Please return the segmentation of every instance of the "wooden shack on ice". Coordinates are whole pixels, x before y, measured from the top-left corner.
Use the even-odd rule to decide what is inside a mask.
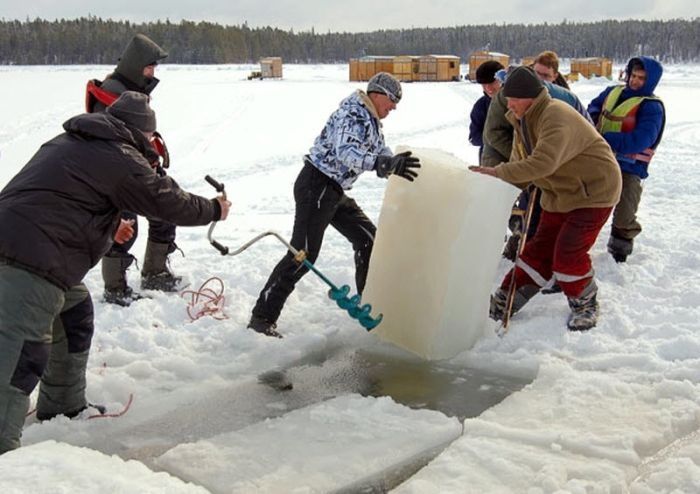
[[[508,67],[510,61],[510,57],[509,55],[497,52],[482,51],[478,51],[471,54],[469,60],[469,68],[468,79],[472,81],[476,81],[476,69],[483,63],[490,60],[495,60],[501,63],[504,67]]]
[[[403,82],[410,82],[416,80],[420,80],[418,76],[420,68],[420,56],[396,56],[393,60],[393,67],[392,74],[398,79]]]
[[[460,57],[449,55],[426,55],[419,58],[419,63],[418,80],[423,81],[448,81],[459,80],[460,74]]]
[[[367,81],[374,75],[379,72],[393,73],[394,57],[390,56],[365,56],[365,57],[350,60],[350,81]]]
[[[598,77],[605,77],[612,80],[612,60],[602,57],[589,57],[587,58],[583,58],[571,59],[570,75],[577,74],[585,78]]]
[[[260,60],[261,72],[261,78],[282,78],[282,57],[265,57]]]
[[[349,69],[350,81],[366,81],[379,72],[389,72],[403,82],[420,81],[446,81],[459,80],[460,70],[460,58],[452,55],[425,55],[423,56],[371,56],[350,60]]]

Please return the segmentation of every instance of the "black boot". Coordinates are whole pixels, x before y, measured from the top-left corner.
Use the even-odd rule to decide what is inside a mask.
[[[506,311],[507,297],[507,292],[502,288],[498,288],[495,293],[491,296],[490,300],[489,317],[497,321],[502,320]],[[511,316],[515,315],[531,298],[539,292],[539,287],[535,285],[524,285],[515,291],[513,301],[511,308]]]
[[[576,298],[568,298],[568,302],[571,309],[571,313],[567,323],[568,329],[574,331],[584,331],[595,327],[597,323],[598,311],[599,307],[597,301],[597,284],[592,280],[584,289],[582,293]]]
[[[166,292],[174,292],[178,291],[182,280],[181,276],[175,276],[169,269],[167,265],[167,257],[173,250],[172,243],[159,243],[148,240],[147,245],[142,272],[141,289],[158,290]]]
[[[633,240],[620,237],[611,234],[607,245],[607,249],[617,263],[624,263],[633,250]]]
[[[284,337],[280,333],[276,331],[276,324],[264,318],[252,315],[247,327],[259,333],[272,337],[280,338]]]
[[[139,293],[135,292],[128,286],[126,278],[126,270],[133,262],[134,256],[128,255],[106,256],[102,258],[102,274],[105,285],[103,297],[104,302],[119,305],[124,307],[128,306],[134,301],[143,298]]]

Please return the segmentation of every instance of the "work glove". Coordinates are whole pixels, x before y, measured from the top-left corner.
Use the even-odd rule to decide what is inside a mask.
[[[392,174],[400,176],[405,179],[412,182],[419,174],[413,169],[421,167],[419,159],[413,156],[410,150],[391,156],[381,155],[377,157],[375,164],[376,171],[378,176],[384,178]]]
[[[128,220],[121,219],[116,232],[114,238],[115,243],[119,244],[123,244],[130,240],[133,236],[135,231],[133,227],[135,220],[132,219]]]

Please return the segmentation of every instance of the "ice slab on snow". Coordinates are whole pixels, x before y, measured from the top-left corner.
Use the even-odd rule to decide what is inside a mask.
[[[450,358],[471,347],[482,334],[487,321],[489,297],[499,263],[507,220],[518,192],[516,188],[492,177],[488,177],[469,171],[466,163],[445,152],[428,149],[411,149],[421,160],[420,176],[412,183],[398,177],[390,177],[380,214],[363,301],[372,305],[374,314],[383,313],[384,320],[373,332],[383,339],[428,359]]]
[[[347,488],[431,449],[446,445],[461,434],[461,426],[458,420],[430,410],[413,410],[393,402],[390,398],[364,397],[352,394],[339,397],[291,412],[281,417],[254,424],[238,431],[175,447],[157,459],[157,464],[175,475],[202,485],[216,493],[281,492],[321,493]]]
[[[131,494],[135,493],[150,494],[207,494],[206,490],[202,487],[186,483],[164,472],[153,472],[143,464],[133,460],[125,461],[116,456],[109,456],[88,448],[78,447],[53,441],[46,441],[21,448],[4,454],[0,462],[0,491],[4,494],[22,494],[26,493],[41,494],[57,493],[86,494],[106,493],[115,494]]]

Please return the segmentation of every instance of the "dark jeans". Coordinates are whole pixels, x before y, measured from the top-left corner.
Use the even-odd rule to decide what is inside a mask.
[[[294,227],[291,242],[294,248],[306,251],[309,262],[314,263],[320,252],[324,233],[328,225],[332,226],[352,243],[356,268],[355,276],[358,292],[362,292],[365,284],[370,256],[373,245],[376,228],[359,207],[354,200],[346,196],[339,185],[310,164],[305,163],[294,185],[294,194],[296,206]],[[286,300],[293,291],[297,282],[307,273],[308,269],[298,264],[291,253],[287,253],[273,270],[257,301],[252,315],[276,322]]]

